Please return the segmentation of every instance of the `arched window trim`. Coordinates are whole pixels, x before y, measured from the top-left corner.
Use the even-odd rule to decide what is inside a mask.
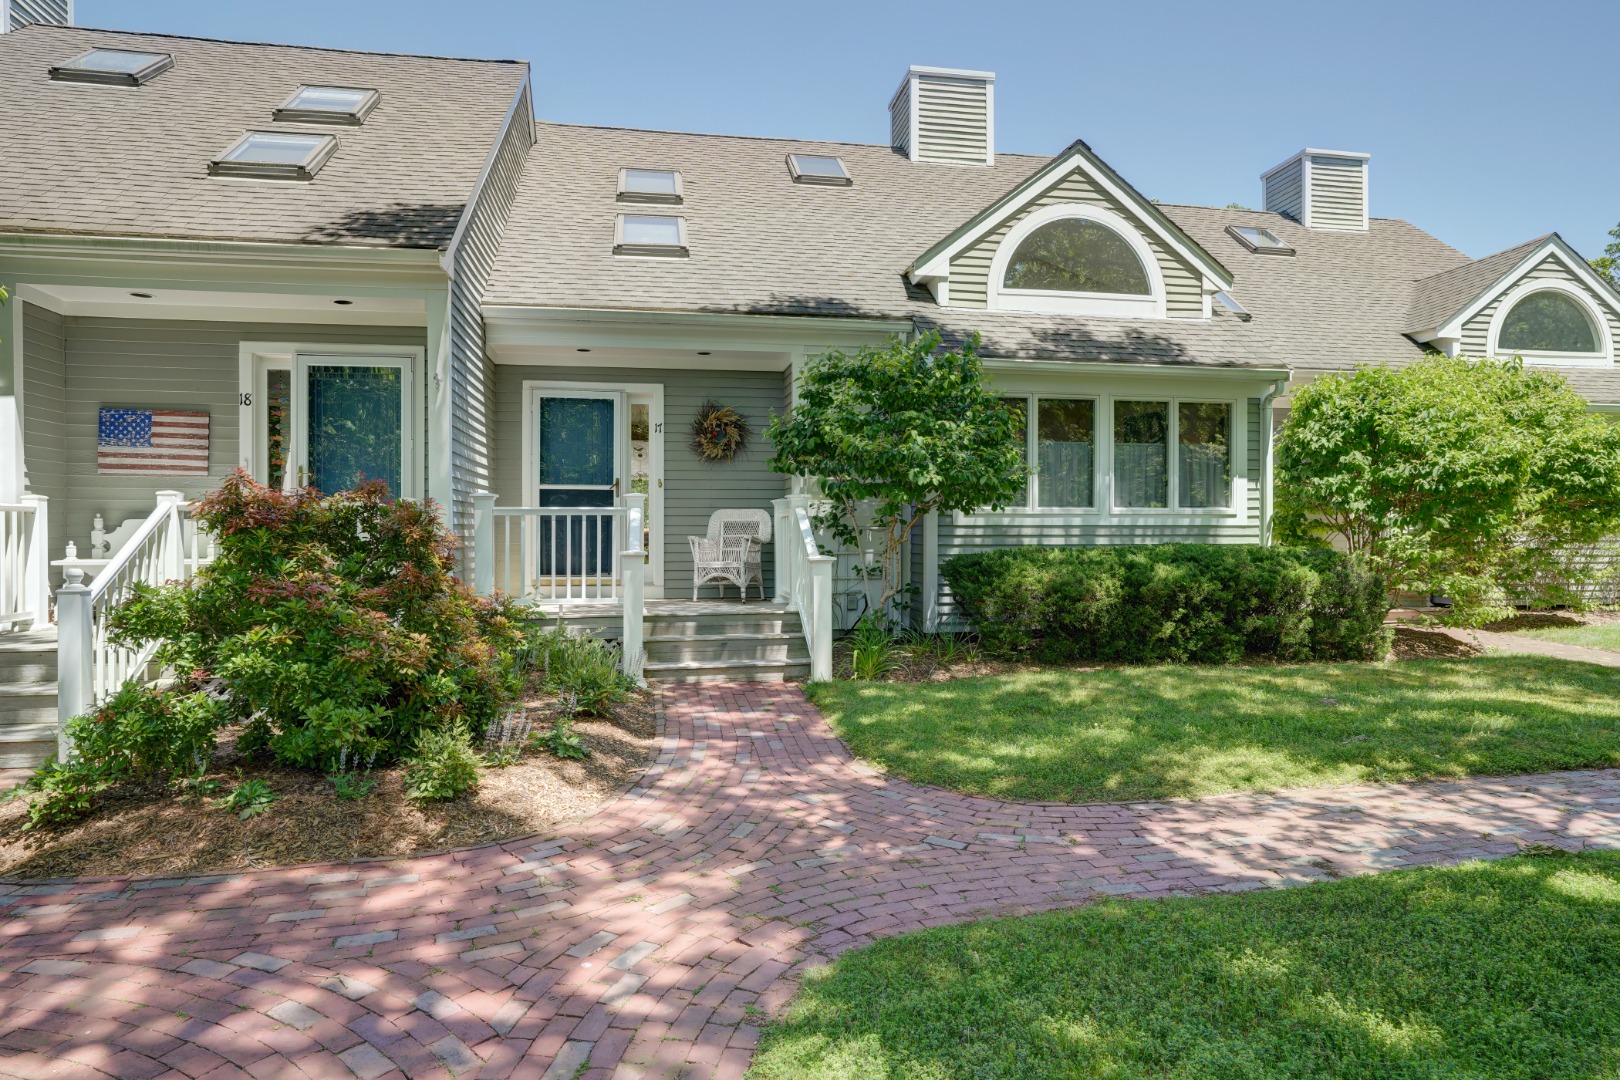
[[[1604,312],[1586,290],[1574,283],[1554,278],[1532,278],[1526,280],[1502,297],[1492,317],[1487,338],[1487,354],[1494,356],[1499,355],[1498,342],[1510,312],[1525,297],[1540,291],[1559,291],[1575,299],[1595,328],[1600,350],[1596,353],[1574,353],[1527,351],[1519,353],[1527,362],[1554,364],[1561,366],[1609,366],[1613,364],[1614,344],[1609,324]]]
[[[991,263],[987,294],[990,309],[1113,317],[1162,319],[1166,317],[1165,283],[1158,260],[1138,229],[1120,215],[1104,207],[1081,203],[1050,205],[1028,215],[1014,226],[999,244]],[[1140,259],[1149,280],[1150,295],[1140,296],[1043,290],[1008,289],[1002,286],[1007,267],[1023,240],[1042,226],[1068,218],[1088,220],[1108,228],[1122,237]]]

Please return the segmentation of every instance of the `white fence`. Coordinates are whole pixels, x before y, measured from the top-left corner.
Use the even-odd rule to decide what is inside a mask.
[[[809,513],[809,498],[802,494],[772,501],[776,512],[776,585],[778,598],[786,600],[790,608],[798,612],[811,659],[811,680],[825,681],[832,678],[832,639],[834,630],[833,585],[834,556],[821,554]]]
[[[144,678],[158,643],[132,647],[116,644],[110,640],[110,619],[115,609],[131,596],[137,584],[155,585],[188,580],[194,570],[212,555],[195,525],[190,525],[189,509],[180,491],[158,491],[155,509],[87,587],[83,582],[85,572],[72,557],[62,561],[64,584],[57,594],[58,634],[58,712],[61,722],[84,713],[115,693],[127,680]],[[59,728],[59,760],[66,760],[71,750],[63,730]]]
[[[17,503],[0,503],[0,632],[48,625],[50,612],[48,545],[48,500],[44,496],[24,494]]]

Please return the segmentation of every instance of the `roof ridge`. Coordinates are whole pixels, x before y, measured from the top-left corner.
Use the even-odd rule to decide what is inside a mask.
[[[467,63],[529,66],[529,60],[464,57],[430,54],[366,50],[324,46],[257,41],[99,27],[71,26],[60,26],[49,24],[27,24],[13,33],[38,32],[84,32],[94,34],[112,34],[180,41],[185,41],[276,49],[292,50],[385,58],[404,58]]]
[[[1468,261],[1456,266],[1416,280],[1413,287],[1462,271],[1476,268],[1485,262],[1538,246],[1559,235],[1555,232],[1550,232],[1532,239]]]
[[[619,125],[537,119],[537,126],[589,130],[622,132],[640,134],[686,136],[696,138],[767,142],[804,143],[840,146],[851,146],[872,149],[894,150],[890,144],[832,139],[816,139],[792,137],[675,130],[663,128],[648,128]],[[1037,161],[1050,161],[1055,155],[997,152],[996,156]],[[928,161],[919,164],[933,164]],[[953,165],[949,168],[962,168]]]

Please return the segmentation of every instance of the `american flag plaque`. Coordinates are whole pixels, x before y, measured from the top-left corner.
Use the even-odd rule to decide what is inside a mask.
[[[209,412],[102,407],[99,411],[97,463],[100,474],[206,474],[208,470],[209,446]]]

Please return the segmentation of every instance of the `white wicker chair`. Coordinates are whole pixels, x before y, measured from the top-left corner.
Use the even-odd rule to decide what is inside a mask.
[[[725,581],[737,585],[742,598],[746,601],[746,589],[751,582],[757,586],[763,601],[762,547],[772,539],[771,515],[764,510],[744,509],[718,510],[711,516],[706,537],[689,536],[694,566],[694,601],[698,599],[698,588],[711,581],[717,583],[723,597]]]

